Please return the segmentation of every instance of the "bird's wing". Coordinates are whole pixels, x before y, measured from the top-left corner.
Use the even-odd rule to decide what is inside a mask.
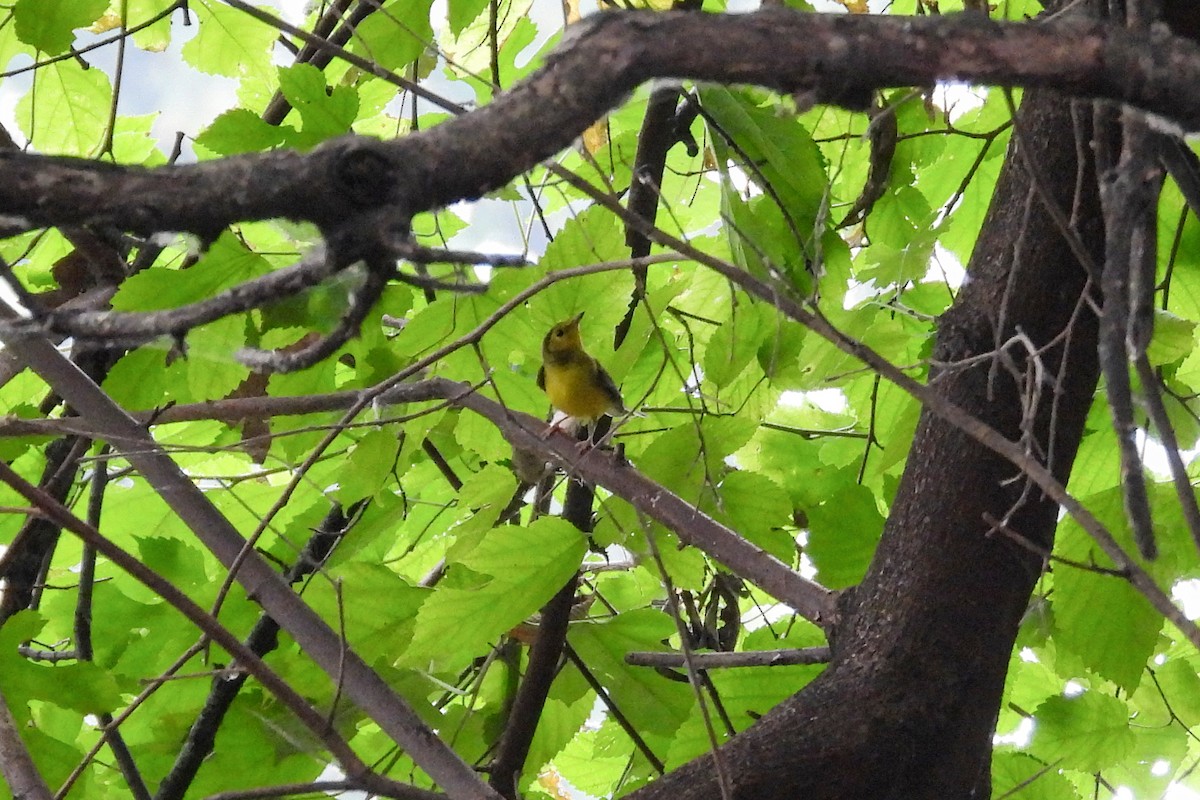
[[[607,371],[594,359],[592,359],[592,365],[595,370],[598,381],[602,390],[611,403],[611,411],[617,414],[625,414],[627,411],[624,406],[619,389]]]
[[[536,380],[537,386],[541,389],[545,390],[545,367],[539,367]]]

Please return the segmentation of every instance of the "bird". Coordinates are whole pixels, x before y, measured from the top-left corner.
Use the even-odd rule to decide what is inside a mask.
[[[624,405],[618,388],[612,378],[596,359],[588,354],[583,347],[579,327],[584,311],[554,325],[543,339],[542,348],[543,363],[537,374],[537,385],[545,391],[553,408],[580,424],[592,425],[605,415],[616,417],[630,415]],[[547,432],[547,436],[557,430],[559,423],[554,423]]]

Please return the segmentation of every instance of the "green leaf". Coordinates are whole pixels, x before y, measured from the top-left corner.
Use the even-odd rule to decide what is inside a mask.
[[[327,87],[326,79],[323,73],[310,64],[299,64],[292,67],[279,69],[280,90],[302,119],[301,135],[293,137],[292,146],[303,148],[311,147],[324,140],[348,132],[358,112],[358,95],[352,87],[342,86]]]
[[[91,662],[77,662],[43,669],[46,692],[41,696],[62,708],[86,714],[108,713],[116,710],[122,705],[121,690],[115,679],[103,669]]]
[[[773,338],[776,331],[776,311],[769,306],[758,304],[749,304],[736,309],[729,320],[717,328],[713,334],[705,351],[703,366],[705,378],[717,387],[725,387],[742,372],[766,341]]]
[[[165,385],[167,376],[164,370],[164,353],[160,350],[149,348],[141,348],[122,357],[112,368],[104,379],[103,388],[120,404],[128,410],[152,409],[161,403],[164,396],[168,393]]]
[[[1182,658],[1172,658],[1164,665],[1156,669],[1154,675],[1156,683],[1173,712],[1184,726],[1191,728],[1200,723],[1200,675],[1194,664]]]
[[[473,510],[488,508],[493,509],[497,515],[507,505],[516,489],[516,481],[511,471],[492,463],[464,481],[459,493],[459,502]]]
[[[374,496],[391,479],[396,460],[399,445],[394,433],[384,429],[369,431],[352,449],[338,497],[345,506],[358,500]]]
[[[220,155],[230,155],[247,152],[256,152],[272,148],[284,143],[286,132],[283,127],[269,124],[258,114],[246,109],[231,109],[218,116],[195,140],[198,145]]]
[[[1125,703],[1114,697],[1094,691],[1088,691],[1074,697],[1059,696],[1049,699],[1036,709],[1034,734],[1030,747],[1031,751],[1046,762],[1068,769],[1097,772],[1124,758],[1134,747],[1134,737],[1129,725],[1129,714]]]
[[[80,156],[91,156],[100,144],[107,129],[112,90],[107,75],[100,69],[83,69],[75,60],[63,60],[39,68],[34,79],[34,89],[19,100],[14,113],[22,131],[42,153]]]
[[[700,425],[686,423],[660,434],[638,458],[638,467],[649,476],[673,491],[694,497],[694,489],[724,471],[723,459],[743,446],[753,434],[756,426],[753,420],[730,417],[708,418]]]
[[[625,654],[632,651],[664,651],[663,641],[675,634],[675,626],[667,615],[657,610],[643,609],[629,612],[603,622],[592,622],[571,626],[569,641],[582,659],[610,693],[613,699],[639,731],[650,732],[663,736],[671,736],[685,720],[694,702],[688,685],[667,679],[650,668],[627,666],[624,661]]]
[[[451,33],[458,34],[468,25],[474,21],[488,6],[488,0],[449,0],[448,5],[448,19]]]
[[[592,797],[616,797],[615,790],[627,767],[629,760],[628,755],[619,751],[609,752],[599,740],[599,731],[585,730],[574,738],[564,750],[554,757],[553,766],[564,775],[569,775],[571,787]]]
[[[235,236],[226,231],[192,267],[184,271],[164,268],[151,268],[132,276],[124,281],[112,302],[114,310],[131,311],[144,311],[172,308],[212,297],[227,288],[269,271],[269,266],[263,257],[251,251]]]
[[[1051,764],[1046,764],[1024,753],[997,750],[992,756],[992,787],[993,797],[1010,797],[1019,800],[1076,800],[1079,796],[1070,782]]]
[[[1079,657],[1085,666],[1129,691],[1135,689],[1143,677],[1146,662],[1153,652],[1163,618],[1137,590],[1124,580],[1068,567],[1059,567],[1055,572],[1055,591],[1051,599],[1058,630],[1057,641],[1061,649]]]
[[[190,331],[186,340],[186,380],[189,402],[196,402],[221,399],[227,396],[240,386],[250,374],[250,370],[235,360],[235,354],[246,344],[245,325],[244,319],[239,316],[230,316]]]
[[[188,7],[199,23],[199,32],[183,46],[182,55],[187,62],[202,72],[230,77],[254,76],[261,79],[270,69],[271,47],[278,33],[274,28],[238,10],[212,0],[191,0]]]
[[[932,230],[914,231],[904,234],[903,244],[897,248],[882,242],[873,242],[864,255],[865,266],[857,271],[856,276],[861,281],[873,280],[880,287],[896,284],[904,284],[921,280],[929,272],[935,243],[937,239],[937,232]],[[876,217],[872,215],[872,230],[875,230],[874,222]]]
[[[337,630],[347,636],[361,656],[371,662],[381,658],[391,659],[397,651],[406,645],[411,635],[416,613],[422,602],[431,594],[431,590],[413,586],[383,564],[356,562],[339,567],[336,571],[337,587],[327,581],[315,581],[305,594],[305,601]],[[326,680],[321,692],[332,693],[335,689]]]
[[[792,214],[800,231],[811,231],[828,181],[825,171],[823,158],[810,133],[798,119],[779,114],[765,102],[765,95],[757,90],[734,90],[717,86],[701,88],[701,100],[707,114],[711,115],[721,129],[710,132],[716,142],[723,142],[726,135],[732,137],[739,149],[739,159],[744,158],[757,169],[747,174],[750,179],[778,195],[781,205]]]
[[[454,438],[462,448],[473,452],[483,459],[490,461],[497,461],[511,456],[511,446],[494,425],[484,418],[474,413],[467,412],[459,415]]]
[[[1147,356],[1154,365],[1168,364],[1181,360],[1196,349],[1195,332],[1197,325],[1195,321],[1184,319],[1157,308],[1154,313],[1154,326],[1153,335],[1147,351]]]
[[[717,518],[728,522],[732,528],[752,542],[786,563],[792,563],[796,560],[797,550],[794,537],[782,527],[791,524],[792,506],[786,493],[772,479],[760,474],[739,470],[730,473],[724,477],[719,488],[720,503]]]
[[[449,575],[464,569],[474,576],[471,588],[440,587],[423,603],[417,620],[412,643],[400,659],[403,664],[424,668],[432,664],[439,668],[457,668],[484,651],[491,642],[541,608],[577,570],[586,548],[586,540],[572,525],[558,518],[542,517],[526,527],[506,526],[490,530],[478,545],[449,567]]]
[[[12,8],[12,14],[19,39],[49,55],[56,55],[68,51],[75,40],[74,31],[89,25],[100,17],[108,7],[108,0],[18,0]]]
[[[171,30],[171,18],[169,14],[148,27],[142,27],[133,34],[133,41],[142,50],[158,53],[166,50],[170,42]],[[128,28],[134,28],[173,5],[173,0],[127,0]]]
[[[817,579],[828,588],[840,588],[858,583],[864,575],[882,531],[883,519],[877,508],[875,497],[866,487],[852,484],[840,489],[821,504],[807,509],[809,536],[805,551],[817,568]]]
[[[138,538],[138,550],[142,560],[147,566],[183,590],[203,586],[209,582],[204,567],[204,560],[199,549],[189,545],[180,539],[153,536]]]
[[[799,223],[786,214],[775,197],[762,195],[744,201],[726,180],[722,197],[722,213],[730,222],[727,231],[731,253],[738,265],[760,277],[787,275],[806,295],[811,289],[810,283],[811,277],[807,271],[809,235],[802,231]]]
[[[434,36],[430,21],[431,0],[393,0],[383,4],[378,10],[357,26],[349,49],[359,55],[366,56],[383,68],[395,71],[401,70],[417,60]]]
[[[121,701],[117,682],[107,671],[93,663],[85,662],[51,665],[32,663],[17,653],[17,646],[35,637],[47,621],[34,612],[24,611],[13,616],[0,631],[0,689],[5,693],[10,710],[18,720],[26,719],[29,712],[27,701],[40,700],[84,714],[108,712],[116,709]]]
[[[476,100],[481,104],[491,99],[492,92],[490,82],[492,78],[493,25],[489,13],[480,13],[472,19],[455,35],[439,37],[439,50],[448,62],[448,71],[455,76],[468,79],[476,89]],[[532,21],[532,0],[514,0],[496,17],[494,45],[496,52],[497,81],[503,86],[509,85],[523,74],[532,64],[526,61],[526,70],[517,69],[516,59],[537,36],[537,30]],[[487,76],[486,80],[478,80],[478,76]]]
[[[1058,630],[1056,641],[1061,652],[1079,658],[1083,666],[1131,691],[1143,680],[1145,668],[1157,645],[1163,617],[1125,579],[1064,565],[1055,568],[1055,590],[1051,598]],[[1178,562],[1194,563],[1194,545],[1184,525],[1171,486],[1150,484],[1150,504],[1155,511],[1156,536],[1160,546],[1160,557],[1147,567],[1152,576],[1165,584],[1176,571]],[[1068,518],[1061,522],[1054,552],[1074,562],[1108,567],[1112,564],[1076,522]],[[1114,534],[1128,553],[1133,547],[1126,520],[1121,489],[1115,487],[1087,498],[1089,508]]]

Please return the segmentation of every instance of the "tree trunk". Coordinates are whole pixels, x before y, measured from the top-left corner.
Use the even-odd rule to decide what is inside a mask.
[[[738,798],[833,800],[989,797],[991,742],[1012,647],[1042,560],[984,521],[985,514],[1002,520],[1041,549],[1051,546],[1058,508],[1021,480],[1015,467],[932,415],[924,414],[873,565],[861,585],[844,596],[845,617],[833,636],[834,661],[818,679],[721,749]],[[1090,288],[1086,274],[1028,176],[1027,163],[1037,171],[1037,186],[1049,194],[1097,265],[1102,263],[1103,233],[1091,148],[1092,110],[1054,93],[1027,92],[1007,159],[957,301],[941,320],[935,354],[935,383],[941,394],[1014,440],[1023,436],[1022,408],[1037,398],[1024,427],[1036,440],[1033,457],[1051,456],[1054,474],[1066,482],[1097,382],[1097,323],[1082,297]],[[706,754],[635,794],[641,800],[721,797],[710,757]],[[1006,348],[1019,372],[992,358],[959,370],[954,364],[993,350],[1020,330],[1039,349],[1046,382],[1036,388],[1024,380],[1028,351],[1016,343]]]

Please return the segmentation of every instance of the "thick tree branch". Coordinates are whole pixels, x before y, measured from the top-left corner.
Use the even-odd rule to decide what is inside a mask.
[[[1193,128],[1200,127],[1200,47],[1179,37],[1129,31],[1085,20],[995,24],[976,14],[919,18],[809,14],[773,8],[746,15],[616,12],[595,15],[571,28],[544,68],[485,107],[430,130],[387,143],[353,136],[333,140],[307,154],[285,151],[232,157],[202,164],[148,169],[9,152],[0,155],[6,179],[0,189],[0,213],[11,228],[68,224],[113,227],[143,234],[180,229],[211,238],[231,222],[278,217],[312,221],[331,235],[368,209],[392,208],[400,225],[413,213],[480,196],[568,146],[590,124],[640,84],[657,76],[752,84],[832,103],[877,88],[929,85],[943,79],[1023,87],[1052,87],[1068,94],[1126,102]]]

